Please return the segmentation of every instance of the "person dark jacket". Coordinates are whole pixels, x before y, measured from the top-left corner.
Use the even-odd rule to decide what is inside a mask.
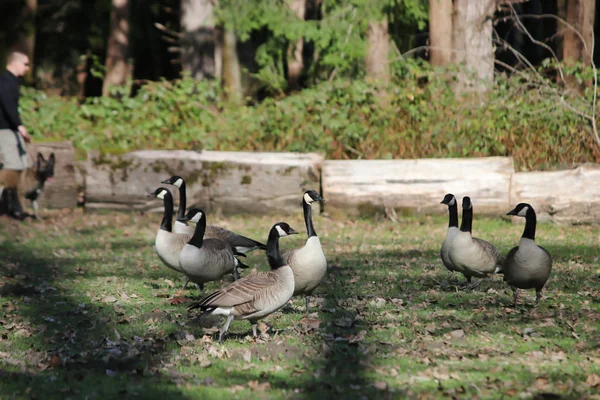
[[[18,126],[23,125],[20,118],[18,110],[19,98],[19,86],[20,86],[18,78],[6,69],[0,76],[0,129],[10,129],[17,132]]]

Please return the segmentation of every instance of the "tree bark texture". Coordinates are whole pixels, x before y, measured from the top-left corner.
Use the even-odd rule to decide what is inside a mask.
[[[124,85],[128,79],[129,71],[128,61],[129,49],[129,4],[128,0],[112,0],[112,5],[110,31],[107,47],[106,66],[106,73],[103,84],[102,93],[104,96],[108,95],[111,87],[116,86]]]
[[[366,60],[366,70],[367,76],[382,82],[388,82],[390,77],[389,68],[389,63],[388,59],[390,39],[388,29],[388,23],[387,19],[382,19],[384,20],[370,22],[368,26],[368,46]]]
[[[571,0],[566,2],[566,11],[567,23],[573,26],[579,35],[567,26],[564,36],[563,43],[563,59],[570,62],[579,61],[587,64],[591,64],[592,54],[593,33],[595,12],[595,0]]]
[[[452,21],[453,7],[452,0],[429,0],[430,9],[429,12],[429,21],[430,55],[430,64],[440,66],[448,65],[452,60]]]
[[[478,94],[483,94],[492,86],[494,75],[494,57],[492,37],[492,17],[495,5],[495,0],[455,0],[453,20],[453,39],[455,51],[455,61],[461,68],[455,88],[457,94],[473,93]]]
[[[237,39],[234,30],[226,27],[223,31],[223,49],[222,53],[223,57],[223,72],[222,77],[224,86],[228,96],[231,98],[240,101],[243,97],[243,92],[241,71],[239,59],[237,52]]]
[[[9,52],[16,51],[26,54],[29,58],[30,68],[28,72],[24,77],[25,82],[29,84],[34,83],[34,65],[35,42],[36,30],[35,19],[38,6],[37,0],[26,0],[22,9],[22,13],[20,19],[20,32],[15,43]]]
[[[300,38],[294,42],[290,43],[287,51],[288,79],[288,86],[291,90],[295,90],[299,89],[300,77],[304,66],[303,63],[303,55],[304,39]],[[303,21],[305,17],[306,7],[306,0],[292,0],[290,3],[291,10]]]
[[[215,25],[215,20],[213,12],[214,6],[212,0],[182,0],[181,11],[181,25],[183,32],[181,61],[183,70],[190,73],[192,77],[199,80],[207,78],[212,78],[217,75],[215,55],[217,38],[217,31]]]

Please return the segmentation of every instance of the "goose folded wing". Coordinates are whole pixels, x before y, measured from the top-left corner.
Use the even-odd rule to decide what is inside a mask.
[[[253,301],[255,297],[268,287],[277,283],[276,279],[270,275],[258,273],[259,274],[249,275],[242,279],[234,282],[222,289],[217,291],[203,299],[200,304],[201,307],[233,307]]]

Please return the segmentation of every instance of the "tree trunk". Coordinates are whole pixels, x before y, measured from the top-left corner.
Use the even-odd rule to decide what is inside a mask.
[[[390,77],[388,56],[390,39],[388,29],[388,21],[384,18],[383,20],[370,22],[368,28],[368,47],[366,59],[366,72],[369,77],[382,82],[388,82]]]
[[[299,87],[299,82],[303,67],[303,52],[304,38],[298,38],[295,43],[290,43],[287,53],[288,77],[288,87],[292,90],[297,90]],[[306,0],[292,0],[290,7],[293,12],[303,21],[305,17],[306,7]]]
[[[438,66],[444,66],[450,63],[452,59],[452,7],[453,9],[452,0],[429,0],[430,9],[429,14],[429,26],[430,44],[431,48],[430,53],[430,64]]]
[[[453,40],[455,51],[455,61],[462,69],[458,75],[455,91],[458,94],[474,93],[480,95],[486,92],[493,85],[494,61],[492,34],[492,18],[495,4],[495,0],[455,0],[453,20]]]
[[[128,57],[129,49],[129,4],[128,0],[112,0],[112,5],[110,31],[107,47],[106,66],[106,73],[103,84],[102,93],[105,96],[109,94],[110,87],[115,86],[120,86],[125,84],[129,75]]]
[[[34,84],[34,58],[35,42],[36,28],[35,19],[38,5],[36,0],[26,0],[22,12],[20,19],[20,33],[15,44],[11,48],[9,52],[16,51],[26,54],[29,58],[30,68],[28,72],[24,77],[25,82],[29,84]]]
[[[243,93],[240,64],[237,52],[237,40],[234,30],[229,28],[224,28],[223,33],[223,41],[222,60],[223,72],[222,76],[223,82],[226,92],[231,99],[240,100],[243,98]]]
[[[556,39],[557,51],[557,56],[562,58],[563,56],[564,40],[566,33],[567,28],[563,23],[557,22],[556,29],[557,27],[557,35]],[[557,0],[557,16],[561,19],[567,21],[567,0]]]
[[[214,78],[217,74],[215,60],[215,55],[217,36],[213,11],[213,1],[209,0],[182,0],[181,13],[181,25],[183,32],[183,37],[181,45],[182,49],[182,66],[183,70],[191,74],[192,77],[199,80],[207,78]]]
[[[566,61],[579,61],[590,65],[592,57],[592,51],[593,33],[595,10],[595,0],[571,0],[566,3],[567,13],[567,22],[575,28],[579,33],[581,37],[571,29],[567,28],[563,41],[563,59]]]

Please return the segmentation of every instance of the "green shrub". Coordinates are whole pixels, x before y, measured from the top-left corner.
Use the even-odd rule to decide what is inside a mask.
[[[92,149],[117,152],[139,149],[191,149],[320,152],[332,159],[353,159],[500,156],[513,156],[518,170],[565,168],[581,162],[600,162],[600,150],[593,140],[589,121],[562,106],[553,86],[532,85],[529,79],[500,77],[483,105],[457,99],[452,92],[453,73],[449,70],[435,70],[418,63],[402,63],[392,84],[384,88],[362,80],[340,80],[324,83],[280,99],[269,98],[259,104],[242,106],[226,100],[218,84],[211,81],[198,82],[188,78],[172,82],[153,82],[143,87],[134,98],[116,92],[114,97],[91,98],[80,106],[74,99],[51,97],[30,89],[24,89],[22,101],[23,118],[35,135],[47,139],[68,139],[83,153]],[[578,109],[589,108],[591,94],[586,92],[582,101],[575,97],[566,100]]]

